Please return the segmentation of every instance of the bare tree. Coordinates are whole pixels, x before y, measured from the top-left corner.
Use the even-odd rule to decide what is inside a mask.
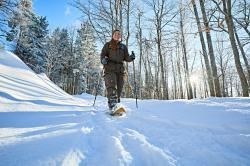
[[[200,52],[200,57],[201,55],[200,61],[201,59],[202,74],[203,82],[204,96],[205,97],[209,96],[208,93],[207,82],[205,81],[209,79],[206,78],[206,75],[204,71],[205,71],[202,59],[203,54],[202,56],[202,52]]]
[[[99,40],[104,44],[106,41],[110,40],[110,38],[111,34],[114,29],[121,28],[121,18],[120,10],[122,10],[122,6],[120,0],[102,0],[94,1],[90,0],[83,2],[78,0],[74,0],[72,4],[70,4],[80,10],[85,18],[89,20],[97,35]]]
[[[206,37],[208,46],[209,53],[211,66],[212,71],[213,79],[215,90],[215,94],[217,97],[221,97],[220,85],[219,80],[217,73],[217,69],[215,61],[215,56],[214,54],[212,40],[210,32],[209,20],[207,18],[204,2],[204,0],[199,0],[200,2],[200,6],[202,13],[203,20],[205,28],[206,33]]]
[[[236,40],[238,44],[238,46],[240,50],[242,56],[246,67],[248,76],[248,81],[250,87],[250,66],[248,62],[246,53],[245,52],[242,44],[239,38],[236,28],[234,26],[234,31]]]
[[[180,27],[181,35],[180,33],[181,37],[181,43],[183,55],[183,63],[185,75],[186,86],[188,99],[192,99],[193,97],[193,92],[191,83],[190,78],[189,68],[188,66],[187,51],[185,38],[184,31],[184,26],[183,21],[184,17],[183,14],[184,16],[184,11],[182,6],[182,2],[181,1],[179,9],[180,15]]]
[[[221,74],[221,83],[222,95],[223,97],[227,97],[228,95],[227,89],[227,84],[226,80],[228,76],[227,70],[228,70],[230,60],[232,60],[232,55],[229,50],[225,47],[225,42],[227,41],[223,39],[223,34],[218,34],[216,35],[217,39],[216,46],[216,50],[218,54],[219,69]]]
[[[179,98],[183,99],[184,97],[183,87],[182,80],[181,66],[180,51],[180,46],[178,38],[176,41],[176,54],[177,60],[176,60],[177,62],[176,63],[178,76],[179,90]]]
[[[167,83],[166,79],[167,81],[165,70],[164,59],[162,51],[163,38],[164,34],[164,29],[168,24],[172,22],[175,17],[176,17],[177,13],[175,10],[174,5],[173,7],[174,4],[169,1],[165,0],[150,0],[152,1],[146,0],[148,1],[145,1],[149,7],[151,7],[154,13],[154,17],[150,19],[153,23],[155,27],[156,35],[156,39],[158,58],[158,62],[159,62],[158,66],[160,67],[160,87],[162,87],[162,99],[168,99],[169,97]]]
[[[142,9],[138,9],[138,13],[137,28],[137,34],[136,34],[138,46],[139,46],[139,70],[138,68],[139,72],[139,79],[138,88],[139,94],[139,98],[143,97],[142,96],[140,88],[142,87],[142,62],[143,54],[142,50],[144,48],[142,48],[143,46],[142,31],[141,18],[143,14],[144,13],[140,10]],[[145,72],[147,72],[146,70]]]
[[[152,54],[153,46],[152,40],[150,35],[149,39],[144,38],[143,43],[144,48],[145,52],[145,58],[142,59],[143,61],[145,73],[145,90],[147,94],[146,98],[155,98],[155,90],[157,89],[156,80],[155,78],[157,75],[154,76],[153,73],[154,70],[158,70],[152,66],[154,66],[154,58]]]
[[[240,60],[239,52],[237,46],[235,38],[234,27],[235,27],[234,24],[232,14],[232,5],[231,0],[222,0],[222,9],[219,2],[212,0],[216,5],[219,11],[224,14],[227,26],[229,37],[232,48],[233,51],[236,68],[241,82],[241,85],[244,97],[248,97],[249,96],[248,89],[248,85],[247,80],[244,73]]]
[[[240,15],[237,17],[232,15],[233,20],[239,25],[241,26],[239,27],[242,27],[247,34],[248,36],[248,41],[250,38],[250,31],[248,30],[250,23],[250,4],[248,0],[248,2],[245,0],[238,0],[239,2],[238,9],[234,15]]]
[[[178,98],[177,89],[177,74],[174,63],[173,53],[172,51],[170,55],[171,59],[172,72],[173,80],[173,99],[177,99]]]
[[[202,48],[202,53],[205,63],[207,77],[209,86],[210,94],[211,96],[215,96],[214,85],[213,78],[212,76],[210,64],[208,56],[206,47],[205,42],[203,35],[203,32],[199,17],[197,8],[195,0],[192,0],[193,8],[194,12],[197,25],[198,29],[199,37],[200,35],[200,40]]]

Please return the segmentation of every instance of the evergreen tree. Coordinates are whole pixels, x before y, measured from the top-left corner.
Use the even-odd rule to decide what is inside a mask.
[[[16,0],[0,0],[0,45],[4,45],[5,41],[11,41],[13,40],[15,35],[16,35],[16,30],[15,28],[17,24],[16,19],[12,19],[15,18],[15,11],[17,7],[18,3],[18,1]]]
[[[81,92],[83,92],[93,94],[96,89],[98,80],[99,80],[100,76],[101,78],[99,65],[100,65],[99,59],[99,55],[97,55],[96,48],[96,44],[95,42],[96,40],[94,36],[94,32],[92,27],[89,22],[84,22],[81,26],[81,27],[78,31],[78,33],[75,44],[75,55],[80,61],[78,68],[79,67],[80,74],[81,76],[80,85]],[[103,90],[103,84],[100,84],[99,89],[101,89],[98,94],[102,94]]]
[[[82,36],[81,30],[78,30],[77,32],[77,36],[75,42],[75,49],[74,53],[75,61],[74,68],[77,69],[78,69],[79,77],[77,77],[76,81],[77,93],[81,93],[86,91],[87,87],[87,83],[86,80],[87,80],[84,73],[87,71],[85,71],[86,67],[85,60],[83,54],[84,56],[84,48],[82,38],[83,34]]]
[[[20,33],[19,38],[17,42],[16,54],[34,71],[37,73],[45,72],[45,64],[46,48],[45,50],[46,42],[46,37],[48,33],[47,26],[48,28],[48,22],[47,22],[45,17],[34,16],[36,15],[32,13],[31,12],[28,16],[30,20],[30,24],[26,25],[22,25],[20,28]]]
[[[15,53],[33,70],[37,73],[40,73],[45,71],[45,61],[46,51],[45,47],[46,45],[46,37],[48,34],[48,29],[47,31],[48,23],[45,17],[40,17],[33,13],[31,8],[32,2],[23,0],[18,7],[18,9],[16,13],[17,17],[17,25],[20,27],[19,34],[17,41]]]
[[[61,42],[60,39],[60,29],[58,28],[56,28],[53,32],[51,36],[52,37],[48,37],[47,48],[47,55],[45,59],[46,65],[46,75],[56,84],[60,82],[60,78],[58,73],[61,71],[59,70],[63,70],[62,66],[60,65],[61,63],[61,55],[59,47]]]
[[[62,88],[67,91],[67,83],[68,85],[70,75],[72,75],[72,60],[73,56],[70,50],[69,39],[69,35],[67,30],[65,29],[60,30],[58,27],[57,29],[55,29],[51,37],[49,40],[47,47],[48,51],[48,55],[46,57],[46,72],[49,78],[56,84]]]

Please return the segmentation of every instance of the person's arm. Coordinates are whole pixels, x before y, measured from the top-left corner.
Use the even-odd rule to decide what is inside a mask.
[[[135,58],[135,56],[133,52],[131,53],[133,54],[129,55],[127,47],[124,45],[125,49],[124,47],[124,56],[125,54],[124,60],[128,62],[130,62],[134,60]]]
[[[108,44],[107,42],[103,47],[102,50],[100,57],[101,63],[104,65],[108,64],[108,46],[107,48]]]

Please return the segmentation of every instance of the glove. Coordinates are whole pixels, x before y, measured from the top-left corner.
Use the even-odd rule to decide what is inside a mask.
[[[133,61],[135,59],[135,55],[133,50],[130,56],[130,57]]]
[[[101,62],[103,65],[107,65],[108,63],[108,57],[104,57],[106,58],[102,58]]]

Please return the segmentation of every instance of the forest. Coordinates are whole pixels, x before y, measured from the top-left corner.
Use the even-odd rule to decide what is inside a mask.
[[[216,97],[249,97],[250,88],[250,32],[249,28],[250,20],[250,2],[246,0],[119,0],[73,0],[69,5],[79,10],[82,15],[81,27],[59,27],[50,32],[48,28],[49,24],[45,16],[39,16],[32,9],[32,0],[0,0],[0,47],[9,49],[16,54],[36,73],[44,73],[57,85],[70,94],[74,95],[84,93],[105,95],[102,66],[100,62],[100,54],[102,46],[111,39],[112,30],[119,29],[122,33],[122,42],[127,45],[129,52],[134,51],[136,55],[135,63],[126,64],[126,78],[123,97],[146,99],[159,99],[163,100],[176,99],[186,99]]]

